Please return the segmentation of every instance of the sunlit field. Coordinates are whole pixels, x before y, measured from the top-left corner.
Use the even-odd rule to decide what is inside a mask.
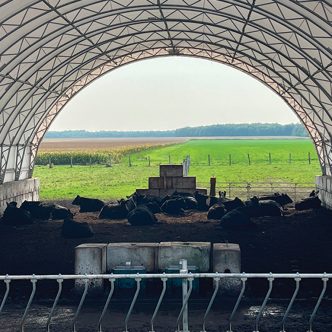
[[[320,167],[314,147],[311,141],[306,139],[292,140],[203,140],[189,140],[181,143],[167,142],[167,146],[160,146],[160,142],[155,147],[151,144],[144,147],[131,147],[127,144],[119,159],[96,163],[89,156],[105,152],[105,145],[98,149],[96,142],[90,143],[96,145],[93,149],[85,143],[78,152],[84,154],[84,163],[70,165],[67,158],[66,165],[55,165],[51,168],[47,165],[35,167],[34,176],[41,179],[41,199],[70,199],[77,195],[107,199],[114,199],[124,197],[132,193],[137,188],[147,188],[148,176],[158,176],[159,164],[181,163],[186,156],[190,156],[191,163],[189,175],[197,177],[198,186],[207,187],[211,176],[216,176],[218,188],[223,189],[224,182],[274,182],[280,182],[292,184],[296,183],[300,185],[305,183],[314,184],[315,176],[320,174]],[[62,153],[60,148],[55,152],[59,154],[74,154],[75,148],[67,152],[66,147]],[[49,148],[39,154],[54,152]],[[107,154],[111,154],[112,147],[108,147]]]

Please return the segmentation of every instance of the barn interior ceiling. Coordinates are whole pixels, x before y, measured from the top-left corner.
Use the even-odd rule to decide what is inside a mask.
[[[232,66],[256,78],[272,89],[288,103],[304,124],[315,144],[320,161],[323,175],[332,175],[332,45],[332,1],[288,0],[128,0],[109,1],[83,0],[78,1],[64,0],[0,0],[0,183],[12,181],[31,177],[37,151],[43,136],[56,116],[70,99],[89,83],[113,69],[128,63],[156,56],[190,56],[209,59]]]

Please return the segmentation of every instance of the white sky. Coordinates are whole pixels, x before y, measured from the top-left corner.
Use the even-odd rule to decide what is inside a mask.
[[[50,130],[68,130],[83,129],[91,131],[104,130],[161,130],[174,129],[189,126],[196,126],[223,123],[235,123],[274,122],[283,123],[299,122],[295,114],[280,97],[260,82],[236,69],[211,61],[191,58],[173,57],[150,59],[127,65],[113,71],[100,78],[78,93],[66,106],[52,124]]]

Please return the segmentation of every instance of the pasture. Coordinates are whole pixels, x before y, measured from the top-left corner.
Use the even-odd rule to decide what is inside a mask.
[[[148,144],[144,144],[144,140],[140,139],[140,145],[132,146],[127,141],[118,159],[111,160],[111,167],[106,167],[107,157],[105,163],[94,163],[93,158],[94,154],[101,154],[112,155],[113,150],[119,149],[119,144],[112,145],[111,141],[98,147],[96,140],[84,141],[69,148],[66,142],[45,143],[41,148],[39,156],[47,161],[49,154],[56,153],[60,157],[64,155],[69,156],[75,153],[83,154],[84,162],[71,167],[69,162],[64,165],[56,165],[52,168],[40,165],[35,166],[34,176],[41,179],[41,199],[72,199],[76,194],[104,199],[116,199],[130,194],[137,188],[147,188],[148,176],[158,176],[159,164],[176,163],[181,163],[185,157],[189,155],[191,160],[189,175],[197,177],[198,186],[208,187],[210,176],[216,176],[218,189],[224,189],[220,182],[248,182],[253,183],[262,182],[275,183],[296,184],[300,185],[306,183],[314,185],[315,176],[320,174],[320,167],[314,147],[311,141],[307,139],[272,139],[228,140],[212,139],[174,140],[154,142],[150,139]],[[53,144],[53,149],[49,144]]]

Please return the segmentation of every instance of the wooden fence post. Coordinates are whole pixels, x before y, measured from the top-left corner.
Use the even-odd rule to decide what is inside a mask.
[[[168,163],[171,164],[171,155],[169,153],[168,157],[169,161]]]
[[[210,197],[212,197],[216,196],[216,179],[215,177],[211,177],[210,180]]]
[[[309,151],[308,154],[308,163],[311,164],[311,156]]]
[[[131,160],[131,156],[129,154],[128,164],[130,168],[132,165]]]
[[[148,157],[148,167],[152,166],[151,165],[151,160],[149,155]]]
[[[271,153],[269,151],[269,164],[273,163],[272,162]]]
[[[232,158],[230,153],[229,156],[229,165],[232,165]]]
[[[247,156],[248,158],[248,164],[251,165],[250,154],[248,152]]]
[[[292,161],[292,156],[290,152],[289,154],[289,160],[288,161],[290,165]]]
[[[208,166],[212,165],[211,164],[211,158],[209,153],[208,155]]]
[[[70,166],[72,169],[73,165],[73,158],[74,157],[70,156]]]

